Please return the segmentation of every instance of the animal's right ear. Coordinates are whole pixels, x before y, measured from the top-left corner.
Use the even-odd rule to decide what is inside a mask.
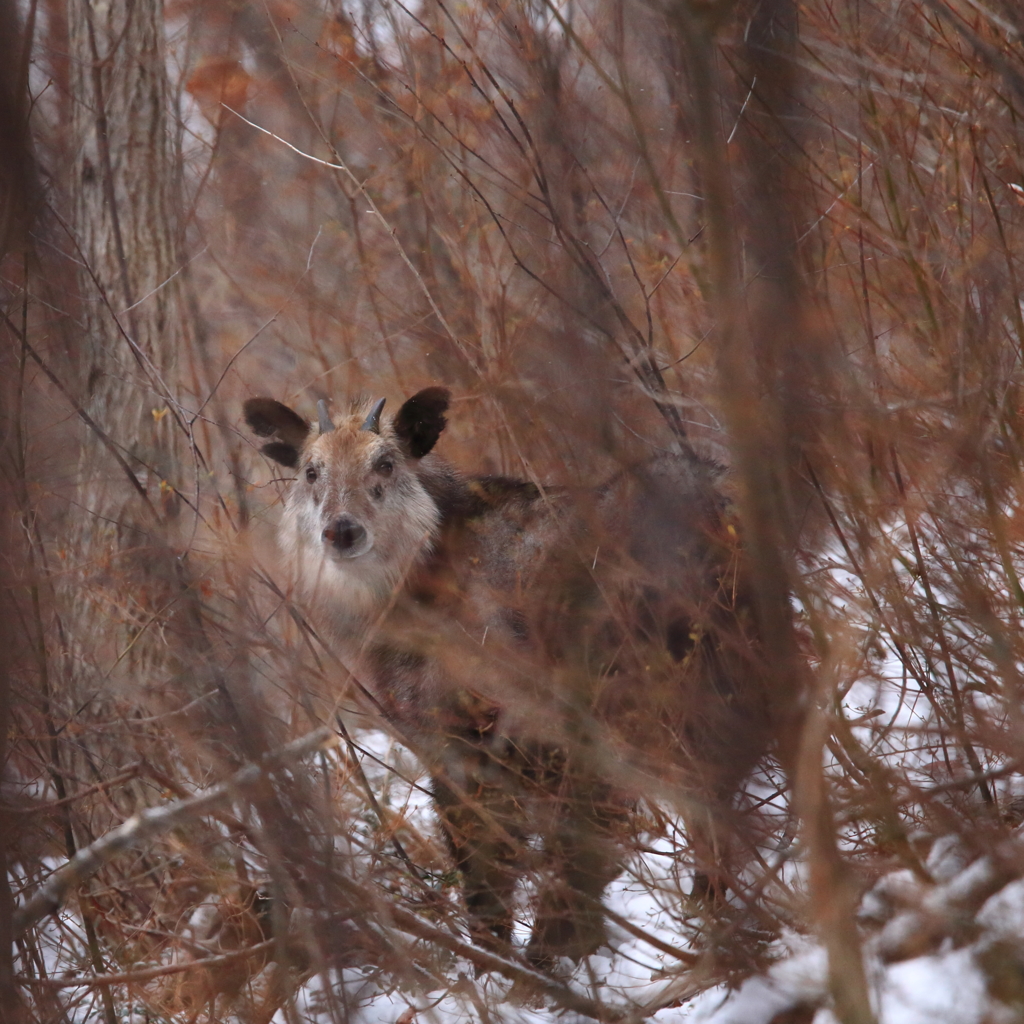
[[[262,446],[261,451],[268,457],[287,467],[294,468],[298,465],[299,452],[310,431],[310,425],[291,409],[276,400],[261,397],[247,400],[244,404],[244,413],[246,421],[253,432],[262,437],[273,437],[277,439]]]

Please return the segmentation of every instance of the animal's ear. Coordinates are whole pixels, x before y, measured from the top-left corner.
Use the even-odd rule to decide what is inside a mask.
[[[260,397],[247,400],[244,404],[244,413],[246,421],[253,432],[262,437],[273,437],[277,439],[262,446],[261,450],[266,456],[283,465],[293,468],[298,464],[299,452],[310,431],[309,424],[288,407],[272,399]]]
[[[447,422],[444,413],[449,407],[450,393],[446,388],[430,387],[419,392],[404,403],[393,420],[393,428],[407,454],[413,458],[420,459],[432,450]]]

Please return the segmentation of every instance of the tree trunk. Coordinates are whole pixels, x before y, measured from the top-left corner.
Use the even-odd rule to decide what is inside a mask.
[[[128,462],[152,503],[162,499],[166,513],[173,509],[172,487],[181,436],[171,395],[184,321],[179,312],[179,283],[171,278],[179,266],[175,200],[177,191],[175,147],[168,107],[169,92],[165,67],[163,8],[161,0],[69,0],[71,126],[75,149],[71,182],[71,228],[81,261],[82,318],[85,326],[81,354],[87,378],[85,409],[115,443],[130,455]],[[118,520],[130,482],[113,462],[105,445],[94,435],[84,478],[92,512]]]
[[[72,714],[86,692],[100,694],[99,680],[108,681],[108,695],[134,689],[161,676],[171,660],[157,613],[174,602],[175,578],[174,537],[183,434],[172,394],[181,330],[175,215],[176,163],[169,117],[162,0],[68,0],[70,131],[69,230],[79,263],[80,319],[83,327],[79,354],[85,393],[77,400],[88,428],[81,454],[69,546],[81,570],[71,575],[62,602],[69,627],[69,655],[51,716]],[[86,885],[80,904],[93,971],[103,973],[108,967]],[[51,772],[60,785],[73,776],[73,749],[60,756],[55,745]],[[84,838],[69,822],[65,837],[69,857]],[[110,989],[103,990],[106,1024],[115,1024],[116,1013]],[[115,768],[121,753],[104,749],[104,763]]]

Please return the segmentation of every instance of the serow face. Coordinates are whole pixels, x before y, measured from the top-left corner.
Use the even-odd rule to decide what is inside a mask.
[[[250,399],[245,406],[246,420],[257,435],[274,438],[261,447],[266,456],[297,471],[286,504],[283,539],[298,558],[318,557],[341,572],[392,577],[403,572],[420,551],[429,546],[438,527],[438,509],[420,480],[420,460],[431,451],[444,427],[449,395],[445,389],[429,388],[408,399],[393,419],[382,421],[383,398],[371,407],[356,408],[335,425],[320,402],[319,433],[314,436],[308,423],[281,403],[265,398]]]

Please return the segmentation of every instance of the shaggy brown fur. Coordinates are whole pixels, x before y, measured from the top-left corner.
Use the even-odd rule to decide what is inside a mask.
[[[334,426],[322,411],[319,437],[296,413],[269,399],[250,400],[245,416],[270,457],[297,470],[282,520],[281,542],[303,601],[429,765],[441,822],[462,875],[472,930],[479,941],[504,950],[511,941],[513,896],[518,877],[533,861],[541,879],[529,956],[537,964],[589,954],[605,940],[600,898],[621,867],[616,838],[629,803],[671,764],[673,780],[700,810],[690,821],[720,814],[765,747],[767,721],[757,685],[760,674],[738,567],[735,531],[727,524],[712,467],[690,456],[662,456],[624,470],[598,490],[572,494],[500,477],[465,478],[431,452],[446,422],[448,392],[430,387],[407,401],[392,420],[363,405]],[[718,890],[716,832],[706,822],[690,827],[699,862],[697,889]],[[527,853],[534,835],[544,839],[541,855]]]

